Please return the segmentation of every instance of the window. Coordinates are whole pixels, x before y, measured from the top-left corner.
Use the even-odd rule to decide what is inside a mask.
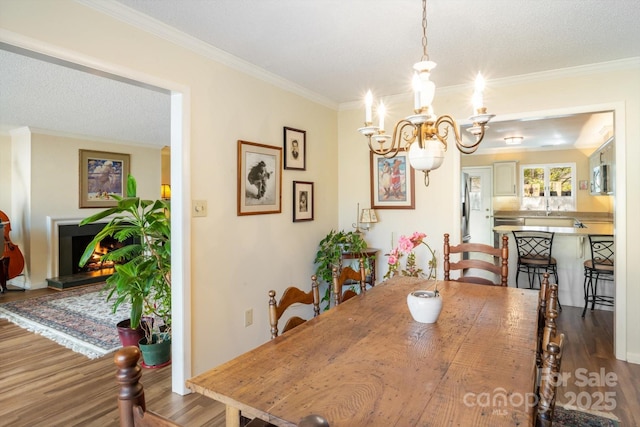
[[[576,179],[575,174],[576,168],[575,163],[559,164],[525,165],[521,166],[521,173],[520,178],[522,191],[521,198],[521,209],[559,211],[575,211],[575,185]]]

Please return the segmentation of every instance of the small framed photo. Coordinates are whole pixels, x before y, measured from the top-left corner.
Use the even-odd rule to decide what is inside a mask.
[[[110,196],[115,195],[122,197],[126,196],[126,187],[127,177],[130,172],[130,155],[128,154],[106,152],[86,150],[79,150],[79,208],[90,208],[113,207],[117,205],[117,201]]]
[[[579,183],[579,189],[582,190],[587,190],[588,188],[588,184],[587,180],[580,180]]]
[[[239,140],[238,145],[237,207],[237,215],[246,215],[280,213],[281,209],[282,163],[282,148]]]
[[[293,181],[293,222],[312,221],[314,218],[314,186],[313,182]]]
[[[284,169],[297,170],[306,170],[306,131],[288,127],[284,127],[284,149],[285,153],[284,160]]]
[[[376,209],[415,209],[415,190],[414,186],[415,178],[415,172],[409,163],[407,150],[402,150],[394,158],[387,158],[370,152],[371,201],[371,208]]]

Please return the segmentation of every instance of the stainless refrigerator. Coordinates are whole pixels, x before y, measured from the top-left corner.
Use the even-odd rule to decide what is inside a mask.
[[[469,223],[470,217],[470,176],[466,173],[462,173],[461,176],[461,239],[463,243],[468,243],[471,239]]]

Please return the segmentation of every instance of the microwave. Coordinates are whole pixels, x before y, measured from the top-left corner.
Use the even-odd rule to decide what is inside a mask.
[[[612,190],[610,183],[610,169],[608,164],[604,164],[593,167],[591,181],[591,194],[610,194]]]

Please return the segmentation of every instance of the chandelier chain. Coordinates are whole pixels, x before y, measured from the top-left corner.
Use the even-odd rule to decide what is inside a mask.
[[[423,33],[422,40],[423,54],[421,60],[422,61],[427,61],[429,60],[429,56],[427,50],[427,25],[426,4],[426,0],[422,0],[422,7],[423,11],[422,22],[422,29]]]

